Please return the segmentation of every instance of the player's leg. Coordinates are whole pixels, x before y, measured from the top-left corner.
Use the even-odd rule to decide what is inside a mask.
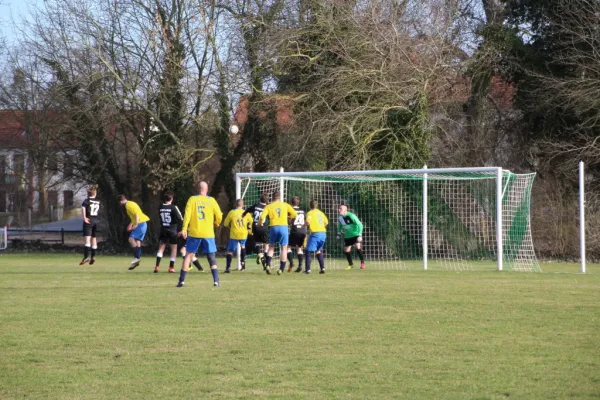
[[[226,267],[224,272],[226,273],[230,273],[231,271],[230,270],[234,252],[238,251],[237,250],[238,241],[233,239],[229,239],[226,251]]]
[[[289,237],[289,241],[287,253],[287,260],[289,261],[289,265],[287,271],[287,272],[291,272],[294,266],[293,251],[294,248],[296,244],[295,242],[296,240],[296,235],[292,233]]]
[[[169,268],[168,272],[171,273],[175,273],[174,266],[177,256],[177,244],[176,242],[170,244],[171,251],[170,258]]]
[[[240,257],[241,271],[245,271],[245,267],[246,251],[246,245],[245,247],[246,242],[247,241],[243,240],[241,241],[240,242],[241,247],[240,252]]]
[[[325,272],[325,264],[323,250],[325,245],[326,239],[326,233],[322,232],[320,232],[316,234],[317,238],[317,244],[316,257],[318,261],[320,268],[320,274],[324,274]]]
[[[210,238],[206,239],[202,239],[201,245],[203,253],[206,254],[208,263],[210,267],[213,280],[213,286],[218,287],[220,286],[219,281],[218,269],[216,257],[216,252],[217,250],[216,243],[214,238]]]
[[[138,266],[140,261],[138,257],[137,241],[136,240],[131,234],[128,239],[128,241],[132,249],[133,254],[133,258],[130,264],[129,269],[130,271]]]
[[[90,261],[89,254],[91,247],[91,236],[84,236],[84,253],[83,258],[80,263],[80,265],[83,265]]]
[[[349,270],[353,268],[352,252],[352,246],[357,243],[355,238],[344,238],[344,253],[347,259],[348,263],[346,270]]]
[[[310,235],[309,235],[306,247],[306,252],[305,269],[304,273],[307,274],[311,273],[312,253],[318,250],[318,239],[316,235],[317,234],[312,234]]]
[[[166,247],[166,243],[163,241],[163,237],[162,234],[159,240],[159,247],[156,256],[156,262],[155,266],[154,273],[158,273],[160,265],[163,255],[163,253]]]
[[[89,253],[91,245],[91,228],[90,224],[86,224],[84,221],[82,231],[84,239],[84,252],[83,257],[79,265],[83,265],[89,262]]]
[[[285,271],[285,267],[287,263],[287,255],[289,239],[289,232],[287,226],[277,226],[276,229],[277,241],[280,246],[280,265],[279,269],[277,273],[280,275]]]
[[[95,223],[92,228],[91,243],[91,252],[90,265],[92,265],[95,263],[95,259],[97,248],[97,226]]]
[[[361,247],[361,242],[357,242],[355,246],[356,247],[356,251],[358,255],[361,262],[360,267],[360,269],[364,269],[366,268],[364,254]]]
[[[298,245],[297,247],[296,245],[296,249],[298,261],[298,266],[295,271],[296,272],[298,273],[302,271],[302,265],[304,257],[303,249],[302,245]]]
[[[200,243],[200,239],[196,238],[188,237],[185,247],[186,251],[182,265],[178,282],[177,287],[183,287],[185,283],[186,276],[193,258],[194,258],[195,254],[198,250]]]

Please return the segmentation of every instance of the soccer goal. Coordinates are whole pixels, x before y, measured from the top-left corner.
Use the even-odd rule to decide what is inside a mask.
[[[236,173],[236,198],[243,198],[248,206],[257,201],[263,191],[269,195],[276,190],[280,191],[287,202],[295,195],[300,197],[302,207],[307,209],[310,199],[317,199],[320,208],[329,218],[326,247],[325,248],[327,269],[340,269],[347,265],[343,252],[343,242],[336,240],[338,211],[338,206],[343,200],[364,224],[363,245],[367,268],[386,269],[423,269],[540,271],[533,247],[530,220],[530,197],[535,174],[515,174],[498,167],[464,168],[364,171],[250,173]]]

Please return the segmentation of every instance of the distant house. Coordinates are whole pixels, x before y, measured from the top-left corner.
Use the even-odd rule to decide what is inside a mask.
[[[83,183],[74,178],[73,167],[77,151],[73,149],[54,148],[51,141],[42,139],[49,136],[44,134],[43,122],[48,116],[33,112],[28,113],[12,110],[0,110],[0,213],[20,213],[30,209],[36,213],[46,213],[51,209],[56,210],[55,218],[61,218],[64,212],[78,208],[87,194]]]

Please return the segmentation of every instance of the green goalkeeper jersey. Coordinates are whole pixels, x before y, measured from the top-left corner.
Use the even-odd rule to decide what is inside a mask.
[[[360,221],[356,216],[356,215],[350,212],[346,212],[346,216],[339,215],[338,220],[338,233],[344,231],[344,238],[351,238],[356,237],[361,235],[363,230],[363,225]]]

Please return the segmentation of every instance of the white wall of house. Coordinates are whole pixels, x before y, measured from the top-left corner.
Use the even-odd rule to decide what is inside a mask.
[[[45,212],[49,210],[40,210],[39,173],[34,168],[31,181],[27,174],[29,167],[30,160],[27,152],[21,149],[0,149],[0,179],[4,179],[5,186],[0,184],[0,212],[14,212],[18,206],[15,202],[14,191],[19,190],[25,193],[27,201],[32,197],[32,207],[34,212]],[[56,212],[54,218],[62,219],[63,216],[67,216],[72,209],[75,214],[80,207],[87,194],[85,183],[73,178],[65,177],[63,160],[59,159],[56,171],[46,170],[45,184],[47,195],[47,208],[52,204]],[[21,181],[17,188],[6,185],[16,181]],[[23,172],[19,173],[21,169],[20,161],[24,157]],[[75,157],[77,152],[71,152],[68,156]],[[1,170],[4,164],[4,171]]]

